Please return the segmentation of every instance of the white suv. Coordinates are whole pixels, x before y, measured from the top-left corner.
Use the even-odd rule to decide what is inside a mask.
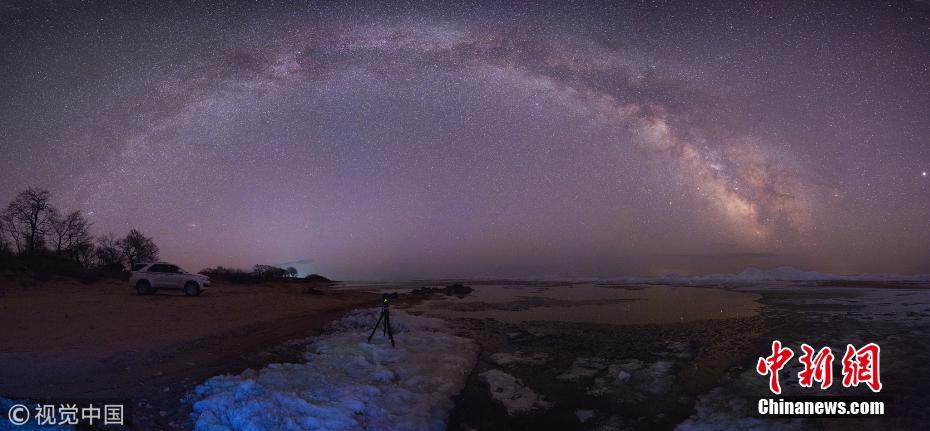
[[[210,278],[204,275],[190,273],[173,264],[161,262],[153,263],[140,263],[133,265],[130,280],[130,284],[135,287],[139,294],[151,294],[160,289],[181,289],[189,296],[196,296],[210,286]]]

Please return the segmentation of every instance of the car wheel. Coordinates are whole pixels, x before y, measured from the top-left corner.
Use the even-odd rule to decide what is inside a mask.
[[[201,292],[199,284],[195,282],[191,281],[186,283],[184,289],[186,296],[198,296]]]
[[[153,293],[153,289],[151,288],[151,284],[146,280],[141,280],[136,283],[136,289],[139,295],[145,295]]]

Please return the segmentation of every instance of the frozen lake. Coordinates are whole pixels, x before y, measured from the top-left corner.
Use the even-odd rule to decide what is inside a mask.
[[[760,306],[758,294],[688,286],[635,286],[617,287],[582,284],[550,286],[524,285],[493,285],[473,285],[474,292],[462,298],[452,297],[424,301],[410,309],[444,317],[491,318],[504,322],[517,323],[528,321],[552,321],[607,324],[655,324],[685,322],[710,319],[721,319],[752,316],[758,314]]]
[[[582,429],[700,429],[832,429],[847,423],[849,419],[785,418],[760,418],[753,409],[755,401],[770,394],[766,380],[754,370],[755,360],[769,352],[771,342],[776,339],[797,350],[802,343],[829,347],[841,353],[848,343],[859,346],[873,341],[881,346],[883,392],[874,395],[865,388],[846,388],[837,383],[828,390],[800,387],[795,378],[801,367],[796,359],[783,371],[785,396],[867,396],[888,403],[889,415],[856,418],[858,425],[875,428],[922,429],[930,416],[926,382],[930,380],[925,335],[930,329],[930,289],[914,281],[810,280],[747,282],[703,286],[672,284],[603,284],[562,282],[466,281],[475,291],[461,297],[439,294],[407,296],[419,300],[399,300],[395,306],[408,312],[446,318],[456,333],[480,344],[479,358],[449,418],[449,429]],[[441,288],[454,282],[446,280],[345,287],[354,289],[407,292],[417,288]]]

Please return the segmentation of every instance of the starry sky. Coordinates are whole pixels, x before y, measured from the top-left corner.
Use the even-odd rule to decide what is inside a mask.
[[[285,264],[343,279],[518,276],[598,277],[735,271],[784,265],[838,273],[930,271],[930,3],[924,1],[776,2],[561,2],[543,3],[421,2],[401,3],[16,1],[0,0],[0,202],[31,185],[51,190],[57,207],[86,211],[97,234],[137,228],[156,239],[164,258],[195,270],[214,265],[249,267],[256,263]]]

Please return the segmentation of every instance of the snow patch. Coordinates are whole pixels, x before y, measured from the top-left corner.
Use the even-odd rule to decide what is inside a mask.
[[[509,415],[513,415],[531,411],[540,408],[548,408],[551,404],[541,399],[541,397],[528,387],[519,379],[509,374],[499,370],[493,369],[484,372],[480,374],[488,384],[492,398],[504,405]]]
[[[392,311],[391,321],[398,347],[392,348],[388,340],[378,332],[369,344],[366,339],[378,316],[380,308],[355,311],[334,323],[326,334],[313,338],[303,364],[272,364],[260,370],[248,370],[238,375],[227,375],[211,378],[196,388],[190,396],[193,406],[192,417],[196,430],[224,431],[231,430],[442,430],[453,405],[452,397],[464,387],[467,376],[476,363],[478,347],[474,341],[453,335],[443,321],[433,318],[413,316],[400,311]]]

